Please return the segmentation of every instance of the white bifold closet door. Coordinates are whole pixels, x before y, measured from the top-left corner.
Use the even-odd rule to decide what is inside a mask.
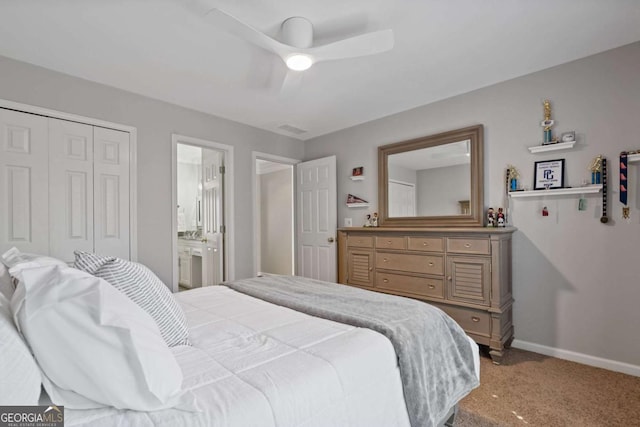
[[[4,109],[0,110],[0,254],[14,246],[25,252],[47,254],[49,250],[49,233],[48,142],[48,118]]]
[[[2,201],[0,241],[0,251],[15,246],[24,251],[47,254],[69,262],[74,260],[73,250],[83,250],[130,259],[129,170],[129,133],[73,122],[0,109],[0,124],[2,128],[2,159],[0,163],[0,196]]]

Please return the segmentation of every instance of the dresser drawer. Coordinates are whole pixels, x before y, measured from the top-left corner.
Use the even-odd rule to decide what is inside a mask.
[[[438,252],[443,252],[444,248],[443,238],[427,237],[408,237],[407,241],[408,249],[411,250],[421,251]]]
[[[373,237],[371,236],[353,235],[349,235],[347,239],[347,246],[350,247],[373,248]]]
[[[421,273],[437,275],[444,275],[443,264],[444,266],[443,257],[435,255],[431,256],[426,255],[377,252],[375,262],[377,268],[402,271],[406,272]]]
[[[375,287],[382,289],[402,292],[431,297],[440,298],[444,298],[444,288],[442,279],[409,276],[389,273],[378,273],[376,277],[376,282]]]
[[[398,250],[406,249],[405,242],[405,237],[392,237],[376,236],[375,242],[376,248],[391,249],[400,249]]]
[[[486,255],[490,254],[490,244],[489,239],[473,238],[447,238],[447,252],[451,252],[471,254],[481,254]]]
[[[491,333],[491,315],[487,312],[468,308],[439,304],[433,304],[441,309],[451,317],[468,333],[489,337]]]

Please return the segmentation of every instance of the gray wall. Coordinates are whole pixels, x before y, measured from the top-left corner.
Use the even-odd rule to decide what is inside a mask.
[[[292,167],[288,169],[259,175],[260,186],[261,234],[261,262],[260,271],[266,273],[292,275],[293,271],[292,255],[293,251],[293,232],[292,228],[293,214],[292,210],[293,202],[293,176]]]
[[[138,260],[152,269],[165,283],[170,284],[172,279],[171,225],[171,134],[176,133],[234,146],[235,165],[235,277],[250,277],[253,273],[252,253],[253,235],[253,223],[251,190],[252,150],[293,158],[303,158],[304,146],[300,141],[202,113],[66,75],[0,56],[0,98],[13,101],[128,125],[135,126],[138,131],[137,157],[138,161]]]
[[[470,165],[467,164],[421,170],[417,171],[417,216],[457,215],[461,213],[459,201],[466,200],[470,200]]]
[[[588,210],[577,211],[578,197],[517,199],[511,202],[511,220],[518,229],[514,236],[513,254],[514,316],[516,339],[551,347],[636,365],[640,364],[640,341],[637,327],[640,323],[640,259],[638,248],[640,240],[640,209],[635,188],[640,186],[637,172],[631,185],[633,196],[630,220],[621,220],[621,205],[617,201],[617,156],[621,150],[640,149],[637,123],[640,117],[640,42],[411,110],[308,141],[305,145],[306,160],[335,154],[337,158],[339,200],[343,200],[352,187],[347,177],[354,159],[367,171],[365,181],[360,182],[359,194],[372,203],[371,212],[377,208],[377,146],[481,123],[485,125],[485,206],[505,206],[503,177],[506,166],[513,163],[520,171],[523,184],[531,186],[534,161],[565,158],[568,184],[575,186],[588,177],[587,167],[594,156],[602,153],[609,159],[611,174],[609,210],[612,221],[606,225],[599,223],[601,200],[598,196],[588,196]],[[576,130],[578,142],[574,150],[532,155],[527,147],[541,144],[542,101],[551,99],[556,132]],[[343,204],[339,203],[339,222],[351,214]],[[542,218],[540,211],[546,204],[551,215]]]
[[[417,170],[411,169],[404,167],[390,164],[388,167],[388,173],[389,179],[394,180],[402,181],[406,183],[411,183],[416,184],[417,180]]]

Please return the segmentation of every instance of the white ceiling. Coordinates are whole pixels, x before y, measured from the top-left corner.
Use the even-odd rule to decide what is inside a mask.
[[[5,56],[304,140],[439,100],[636,41],[640,40],[640,0],[337,0],[313,1],[291,0],[54,0],[0,0],[0,54]],[[305,72],[300,88],[283,94],[279,91],[287,68],[277,57],[214,27],[207,19],[205,12],[215,6],[277,39],[281,22],[290,16],[304,16],[314,24],[317,45],[366,32],[389,28],[395,33],[395,47],[390,51],[374,56],[319,63]],[[300,136],[278,128],[286,124],[308,131]]]

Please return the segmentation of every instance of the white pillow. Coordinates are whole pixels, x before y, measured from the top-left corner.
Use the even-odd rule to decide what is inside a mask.
[[[91,253],[79,251],[75,251],[76,260],[75,267],[101,278],[105,280],[128,297],[151,315],[158,326],[161,334],[168,346],[189,345],[188,337],[189,331],[185,314],[167,287],[153,272],[143,265],[118,258],[101,256]]]
[[[11,303],[16,322],[30,346],[37,361],[43,372],[43,384],[52,401],[71,409],[84,409],[111,406],[120,409],[148,411],[174,407],[193,409],[194,403],[192,394],[185,395],[180,386],[183,378],[181,369],[163,340],[153,319],[124,295],[103,280],[73,268],[57,266],[25,268]]]
[[[12,282],[11,296],[4,295],[10,300],[12,296],[14,287],[20,279],[22,270],[29,268],[52,265],[68,266],[64,261],[44,255],[20,252],[15,246],[4,253],[1,258],[1,262],[8,269],[8,273]]]
[[[0,293],[0,406],[24,406],[37,405],[41,391],[41,372],[27,346],[20,335],[13,321],[9,301]]]
[[[10,300],[14,292],[15,288],[13,284],[12,280],[7,269],[4,264],[0,261],[0,294],[4,296],[8,300]]]
[[[10,269],[19,265],[27,263],[29,267],[52,265],[59,265],[66,266],[67,264],[63,261],[59,259],[44,255],[20,252],[15,246],[7,251],[2,256],[2,263]]]

